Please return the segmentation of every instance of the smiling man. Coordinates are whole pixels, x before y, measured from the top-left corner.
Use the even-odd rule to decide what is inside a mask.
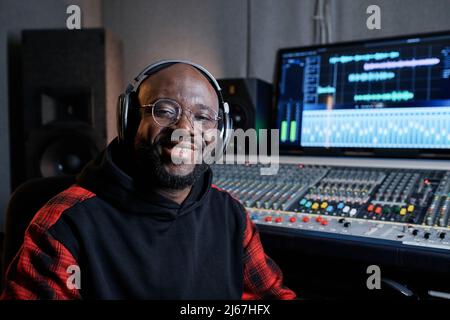
[[[203,129],[213,129],[219,127],[221,116],[217,91],[207,76],[198,68],[188,63],[168,63],[145,79],[136,90],[136,98],[130,106],[138,111],[139,117],[130,143],[119,143],[116,138],[96,160],[86,166],[73,186],[54,197],[35,216],[26,232],[23,245],[8,269],[5,289],[1,298],[8,299],[216,299],[294,299],[295,293],[283,286],[281,270],[264,252],[256,229],[242,205],[228,194],[213,185],[211,168],[205,163],[174,163],[174,159],[190,159],[209,142],[195,142],[195,123],[200,122]],[[172,133],[181,128],[193,139],[172,140]]]

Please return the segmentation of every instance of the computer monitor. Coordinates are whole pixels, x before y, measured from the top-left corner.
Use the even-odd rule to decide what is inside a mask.
[[[314,153],[314,151],[341,152],[347,151],[377,154],[434,154],[445,155],[449,153],[450,145],[450,32],[363,41],[308,47],[283,49],[279,50],[277,60],[276,107],[277,111],[276,126],[280,131],[280,146],[286,151],[300,151]]]

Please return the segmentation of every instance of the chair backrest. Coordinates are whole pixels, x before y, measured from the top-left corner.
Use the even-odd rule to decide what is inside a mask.
[[[12,195],[9,202],[6,214],[5,228],[4,249],[2,268],[2,279],[4,279],[4,274],[11,261],[19,250],[23,242],[25,231],[33,217],[41,207],[53,197],[73,184],[75,181],[75,176],[55,176],[57,177],[40,178],[31,180],[24,183],[17,188]]]

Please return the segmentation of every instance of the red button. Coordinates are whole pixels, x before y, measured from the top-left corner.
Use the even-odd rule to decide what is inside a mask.
[[[282,222],[282,218],[281,217],[277,217],[275,220],[276,223],[281,223]]]
[[[322,221],[322,217],[320,216],[319,215],[316,219],[316,222],[320,223]]]
[[[296,217],[292,217],[288,220],[292,223],[294,223],[296,221]]]
[[[308,216],[304,216],[302,219],[302,221],[306,223],[309,222],[310,218]]]
[[[374,205],[370,204],[372,205],[369,205],[367,209],[369,212],[373,211],[374,207]]]
[[[382,207],[378,207],[375,209],[375,213],[377,214],[380,214],[382,211]]]
[[[265,216],[265,221],[268,222],[272,221],[272,217],[271,216],[267,216],[266,218]]]
[[[321,225],[322,225],[326,226],[328,223],[328,221],[324,219],[321,221]]]

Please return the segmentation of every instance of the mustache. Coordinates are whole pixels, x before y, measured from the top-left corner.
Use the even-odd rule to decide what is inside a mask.
[[[201,143],[196,145],[193,138],[192,139],[178,142],[171,139],[171,134],[167,135],[163,135],[153,142],[145,139],[140,139],[136,141],[134,154],[138,162],[145,162],[149,160],[153,162],[158,162],[165,161],[160,157],[162,157],[161,150],[166,147],[169,148],[173,148],[175,147],[192,149],[196,152],[202,152],[202,150],[205,150],[206,145],[204,141]]]
[[[176,137],[172,137],[172,134],[163,134],[151,145],[154,147],[160,146],[163,147],[173,147],[177,145],[181,147],[186,146],[192,146],[192,148],[198,150],[202,150],[206,147],[206,143],[204,139],[195,139],[194,136],[189,136],[186,140],[186,136]]]

